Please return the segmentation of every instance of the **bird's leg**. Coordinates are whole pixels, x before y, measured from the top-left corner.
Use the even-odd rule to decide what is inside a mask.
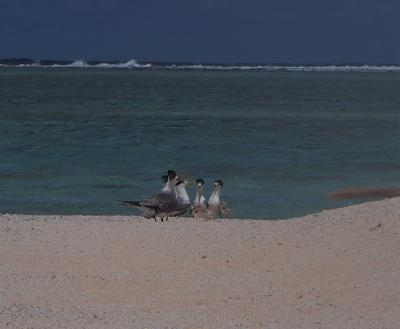
[[[167,215],[166,220],[167,222],[169,217]]]
[[[155,215],[153,216],[155,217],[153,217],[155,221],[156,223],[157,221],[157,219]]]

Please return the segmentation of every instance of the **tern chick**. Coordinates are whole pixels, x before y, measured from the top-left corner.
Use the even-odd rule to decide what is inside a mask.
[[[200,178],[196,180],[196,184],[197,190],[195,198],[192,205],[192,217],[195,218],[207,218],[207,206],[205,202],[205,198],[203,194],[204,186],[204,180]]]
[[[229,208],[227,208],[225,203],[221,201],[221,191],[223,184],[223,180],[219,179],[214,182],[213,187],[214,188],[208,202],[207,217],[208,219],[212,219],[225,218],[231,217],[231,212]]]

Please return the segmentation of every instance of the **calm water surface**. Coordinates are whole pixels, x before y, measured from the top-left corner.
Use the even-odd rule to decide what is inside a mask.
[[[349,204],[330,200],[325,196],[328,191],[351,186],[400,186],[400,73],[287,72],[243,71],[192,71],[20,68],[0,68],[0,213],[129,214],[132,210],[119,205],[115,200],[143,198],[156,191],[160,183],[158,178],[167,168],[174,168],[192,178],[203,177],[209,185],[216,178],[224,179],[223,196],[239,218],[285,218]]]

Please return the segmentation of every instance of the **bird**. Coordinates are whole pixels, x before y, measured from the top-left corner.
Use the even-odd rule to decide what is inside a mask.
[[[160,191],[152,197],[138,201],[121,201],[122,204],[134,207],[143,210],[143,217],[148,218],[154,218],[155,221],[157,221],[157,216],[161,218],[161,221],[163,221],[164,217],[168,217],[169,214],[177,204],[177,199],[176,195],[175,188],[177,181],[177,176],[175,170],[168,170],[167,175],[161,178],[166,181]]]
[[[221,191],[223,184],[222,180],[219,179],[213,182],[213,191],[208,201],[207,218],[210,219],[216,219],[221,217],[220,202],[220,197]]]
[[[206,200],[203,194],[204,184],[204,180],[200,178],[199,177],[196,181],[197,190],[195,198],[193,201],[192,206],[192,217],[195,218],[206,218],[207,216],[207,209]]]
[[[176,202],[175,204],[171,204],[171,208],[169,211],[168,216],[175,217],[177,217],[184,214],[190,209],[191,205],[190,199],[186,189],[187,186],[190,182],[185,179],[181,178],[179,178],[175,186]]]
[[[220,194],[221,196],[221,190],[223,186],[223,182],[221,179],[217,179],[213,184],[213,191],[208,201],[207,214],[206,212],[207,219],[211,219],[226,218],[231,217],[231,212],[229,208],[227,208],[226,203],[222,202],[221,199]]]
[[[190,199],[188,194],[186,190],[186,186],[190,183],[182,177],[176,176],[176,181],[174,189],[175,199],[170,202],[163,208],[162,212],[156,214],[161,217],[161,221],[168,221],[168,217],[177,217],[187,212],[191,205]]]

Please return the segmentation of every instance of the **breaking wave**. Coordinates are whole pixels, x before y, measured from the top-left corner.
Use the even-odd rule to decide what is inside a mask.
[[[69,64],[54,64],[49,66],[56,67],[64,67],[85,68],[150,68],[152,64],[140,64],[135,61],[137,60],[132,59],[126,62],[119,63],[101,62],[100,63],[96,62],[88,62],[84,60],[80,59],[73,62]]]
[[[87,67],[90,65],[84,60],[80,60],[82,59],[78,60],[77,60],[70,64],[64,65],[66,67],[74,67],[78,68]],[[57,65],[56,63],[55,65]]]
[[[400,72],[400,65],[367,65],[363,64],[335,65],[320,65],[270,64],[205,64],[183,63],[168,63],[158,62],[140,63],[133,59],[124,62],[110,61],[88,61],[81,59],[73,61],[40,60],[28,59],[0,59],[0,66],[29,67],[50,67],[55,68],[59,67],[72,68],[94,68],[105,69],[109,68],[122,69],[155,69],[178,70],[221,70],[225,71],[234,70],[240,70],[279,71],[334,72]]]
[[[140,64],[135,61],[137,60],[132,59],[124,63],[120,63],[112,64],[104,62],[105,63],[103,63],[92,65],[99,68],[150,68],[153,66],[152,65],[148,63],[146,64]]]
[[[70,61],[45,60],[27,59],[0,59],[0,66],[25,67],[49,67],[56,68],[60,67],[69,68],[151,68],[153,64],[147,63],[139,63],[135,60],[131,59],[126,62],[106,61],[87,61],[83,59],[79,59],[72,62]]]

